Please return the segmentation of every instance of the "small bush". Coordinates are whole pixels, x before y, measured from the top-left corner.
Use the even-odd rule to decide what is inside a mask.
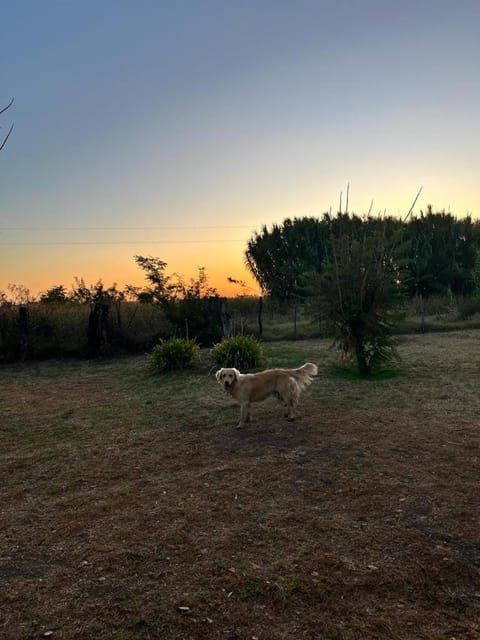
[[[246,336],[235,336],[237,337],[225,338],[219,343],[215,344],[210,353],[210,357],[213,363],[220,367],[234,367],[241,370],[255,368],[259,366],[264,359],[264,353],[262,344],[254,338]]]
[[[182,338],[172,338],[167,340],[161,340],[153,349],[149,357],[149,362],[152,368],[156,371],[162,372],[167,371],[177,371],[192,367],[199,361],[200,349],[196,341]]]

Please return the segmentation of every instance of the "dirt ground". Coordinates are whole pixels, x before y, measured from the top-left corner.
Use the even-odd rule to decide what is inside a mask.
[[[410,337],[400,346],[402,375],[378,382],[341,379],[325,372],[305,393],[297,422],[289,424],[274,401],[256,406],[254,422],[242,430],[235,429],[239,411],[216,385],[210,370],[161,377],[149,375],[140,357],[102,363],[46,363],[0,368],[1,395],[0,408],[0,636],[3,640],[52,639],[313,640],[472,640],[480,638],[480,393],[480,331]],[[300,362],[327,359],[326,343],[310,341],[272,347],[271,362],[281,363],[283,349]]]

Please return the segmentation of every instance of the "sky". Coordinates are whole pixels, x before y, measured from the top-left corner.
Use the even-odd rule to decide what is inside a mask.
[[[12,284],[24,285],[34,295],[61,284],[70,289],[78,277],[90,285],[101,279],[106,286],[145,285],[144,275],[135,262],[134,255],[155,256],[167,263],[167,274],[181,274],[187,282],[204,267],[210,284],[226,295],[259,291],[244,265],[246,242],[263,226],[302,216],[319,216],[344,204],[349,184],[349,211],[404,216],[421,189],[415,213],[430,205],[458,216],[480,217],[480,2],[476,0],[195,0],[18,0],[0,5],[0,109],[14,97],[14,104],[0,116],[0,143],[12,123],[15,127],[0,155],[0,292]],[[246,288],[228,284],[228,277],[243,281]]]

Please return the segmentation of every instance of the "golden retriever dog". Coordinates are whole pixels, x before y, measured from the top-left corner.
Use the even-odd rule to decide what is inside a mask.
[[[242,374],[235,368],[222,368],[216,372],[215,376],[217,381],[229,395],[233,397],[240,405],[240,421],[237,427],[242,427],[251,419],[250,408],[251,403],[262,401],[272,396],[276,398],[287,407],[287,416],[289,420],[294,420],[296,409],[301,393],[312,381],[312,376],[318,375],[318,366],[309,362],[296,369],[284,369],[280,368],[270,369],[257,373]]]

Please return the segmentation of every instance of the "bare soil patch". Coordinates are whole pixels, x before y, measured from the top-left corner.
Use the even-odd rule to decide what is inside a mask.
[[[404,376],[379,382],[338,379],[325,372],[305,393],[296,423],[287,423],[275,401],[256,406],[254,423],[237,431],[238,408],[219,390],[209,369],[179,375],[151,376],[142,357],[102,363],[54,362],[1,368],[0,433],[0,631],[3,639],[173,639],[274,640],[295,638],[337,640],[477,639],[480,635],[480,540],[479,531],[480,393],[480,331],[407,337],[400,346]],[[267,346],[271,364],[291,365],[291,359],[323,363],[333,359],[325,341],[304,341]]]

